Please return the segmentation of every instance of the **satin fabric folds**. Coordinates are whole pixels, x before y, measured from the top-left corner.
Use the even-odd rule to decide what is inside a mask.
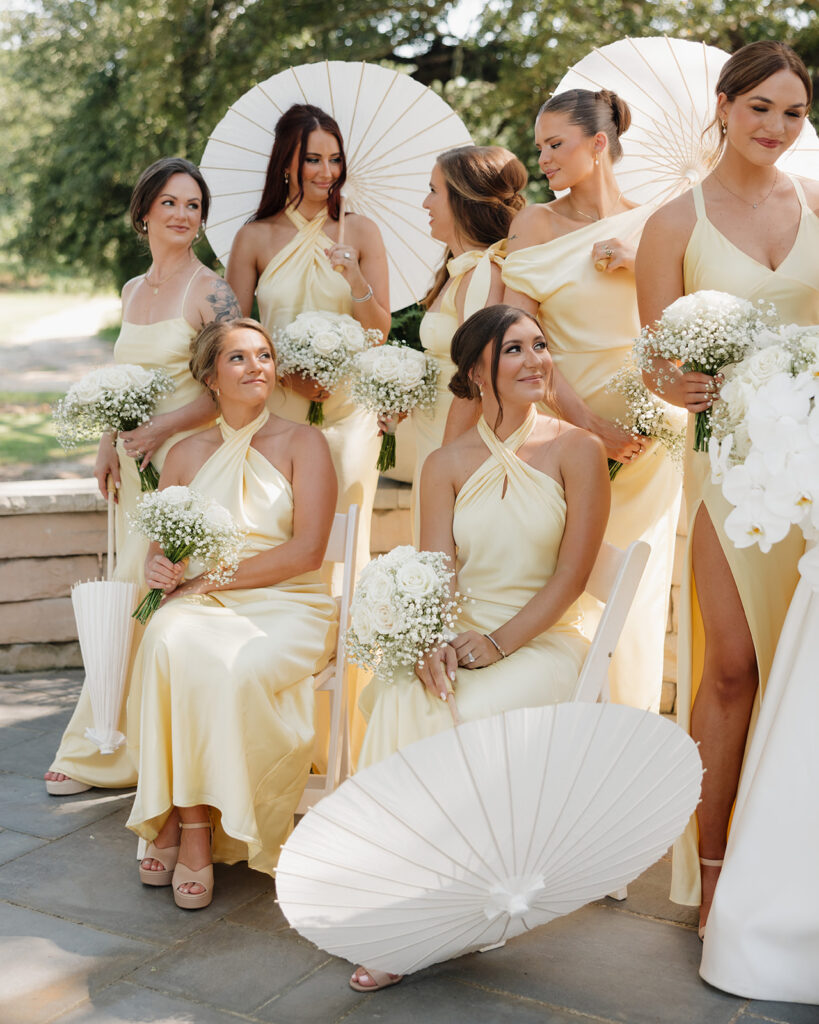
[[[124,320],[114,348],[114,363],[138,364],[148,369],[164,368],[174,382],[175,390],[159,400],[155,412],[159,414],[177,410],[202,396],[202,388],[192,377],[189,369],[190,343],[197,331],[181,316],[149,324],[136,324]],[[93,727],[93,716],[88,688],[83,686],[75,711],[66,729],[50,769],[91,785],[107,788],[129,787],[136,784],[136,770],[125,745],[112,754],[101,755],[98,746],[84,736],[86,728]],[[116,509],[116,566],[114,579],[138,583],[141,589],[140,598],[144,595],[144,564],[149,542],[141,535],[129,530],[127,516],[135,507],[142,492],[135,460],[126,455],[121,441],[117,443],[121,480]],[[161,472],[167,453],[173,445],[193,431],[185,431],[172,436],[153,454],[152,463]],[[124,705],[118,729],[127,735],[126,711]],[[139,641],[143,628],[136,622],[132,653]]]
[[[128,827],[149,841],[155,837],[173,806],[209,805],[214,810],[213,860],[230,863],[246,859],[251,867],[272,874],[308,776],[314,740],[313,676],[328,662],[336,638],[337,606],[316,571],[267,587],[218,591],[206,596],[188,596],[167,602],[151,618],[135,659],[129,705],[129,744],[139,767],[139,782]],[[218,421],[224,440],[190,484],[227,508],[247,534],[243,559],[281,544],[292,537],[293,500],[290,483],[250,442],[269,416],[267,412],[238,432]]]
[[[498,440],[481,417],[477,428],[488,450],[487,460],[464,483],[455,501],[453,527],[457,553],[457,585],[464,598],[454,631],[492,632],[509,620],[550,580],[555,568],[566,520],[566,504],[560,483],[530,466],[515,455],[536,424],[535,411],[504,443]],[[581,631],[579,608],[572,606],[555,625],[500,661],[480,670],[458,669],[453,689],[462,720],[473,720],[515,708],[556,703],[569,699],[589,645]],[[382,759],[407,744],[453,726],[450,708],[429,692],[410,669],[399,672],[391,682],[375,676],[362,695],[360,706],[369,723],[358,763],[361,768]]]

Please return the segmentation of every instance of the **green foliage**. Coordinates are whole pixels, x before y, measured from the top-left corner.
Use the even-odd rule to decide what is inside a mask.
[[[416,303],[393,313],[392,318],[389,340],[404,343],[418,350],[422,349],[419,333],[420,324],[425,311],[422,306]]]

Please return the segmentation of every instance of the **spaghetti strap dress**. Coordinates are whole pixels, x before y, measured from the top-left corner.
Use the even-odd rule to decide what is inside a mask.
[[[154,839],[173,806],[210,805],[214,827],[213,860],[228,863],[247,860],[251,868],[272,874],[309,773],[314,739],[314,675],[324,667],[332,654],[337,628],[337,606],[318,572],[310,572],[268,587],[229,590],[181,597],[160,607],[148,623],[135,658],[129,698],[129,745],[140,776],[128,827],[147,840]],[[224,441],[197,473],[189,485],[225,506],[246,534],[243,559],[275,547],[292,538],[293,498],[290,482],[251,442],[269,417],[267,410],[239,431],[217,420]]]
[[[413,476],[411,500],[414,542],[418,545],[420,537],[420,477],[424,462],[429,454],[441,446],[453,397],[448,387],[456,368],[451,358],[451,340],[459,325],[456,303],[457,294],[466,274],[474,270],[464,298],[464,320],[486,305],[491,285],[491,265],[502,265],[505,240],[483,250],[471,250],[449,260],[447,266],[450,281],[445,286],[440,309],[435,311],[427,311],[422,319],[419,330],[421,342],[425,352],[434,358],[439,368],[436,399],[433,408],[414,410],[412,416],[416,445],[416,464]]]
[[[597,414],[611,420],[628,420],[623,396],[606,391],[607,381],[631,359],[632,344],[640,329],[634,275],[630,270],[619,269],[611,274],[595,270],[591,254],[593,243],[603,237],[638,238],[651,209],[637,207],[507,256],[502,270],[505,285],[538,301],[538,314],[554,363],[577,394]],[[611,664],[609,678],[612,701],[659,712],[662,686],[669,601],[682,477],[662,447],[655,442],[633,465],[624,465],[612,483],[610,516],[604,540],[622,549],[637,539],[649,542],[652,551]],[[582,597],[585,620],[590,625],[598,619],[603,606],[588,594]]]
[[[712,482],[709,454],[693,452],[693,416],[689,417],[684,484],[688,529],[679,620],[677,722],[689,732],[692,707],[703,670],[704,636],[692,567],[693,525],[701,504],[706,508],[739,593],[753,641],[759,675],[759,688],[748,737],[750,743],[781,629],[798,581],[797,563],[805,548],[802,533],[795,528],[766,555],[756,546],[737,549],[722,528],[732,507],[722,495],[721,486]],[[809,209],[799,180],[791,179],[802,208],[797,236],[789,253],[774,271],[737,248],[709,221],[701,186],[692,189],[697,219],[684,256],[684,289],[686,294],[705,289],[719,290],[753,301],[773,302],[783,323],[819,324],[819,218]],[[697,820],[694,816],[674,848],[671,897],[676,903],[700,905]]]
[[[453,628],[456,633],[474,629],[484,634],[499,628],[519,611],[545,586],[554,573],[565,526],[567,509],[562,486],[556,479],[531,467],[515,454],[533,430],[538,416],[533,408],[528,418],[505,442],[500,442],[481,416],[477,429],[487,448],[487,458],[462,486],[455,501],[453,522],[458,591],[468,596]],[[460,716],[465,722],[513,709],[558,703],[569,700],[589,646],[582,629],[580,607],[575,602],[554,625],[505,658],[477,671],[458,668],[453,688]],[[369,723],[359,759],[359,768],[383,759],[408,744],[453,726],[450,708],[426,689],[411,669],[403,669],[390,681],[375,676],[361,697],[361,708]]]
[[[182,316],[192,283],[204,267],[200,266],[191,276],[182,299],[178,316],[148,324],[137,324],[127,320],[127,307],[113,353],[115,363],[137,364],[149,369],[164,369],[175,383],[175,391],[160,398],[154,411],[158,414],[174,411],[198,399],[204,390],[189,373],[190,343],[198,331]],[[62,773],[80,782],[103,788],[131,787],[136,784],[136,769],[124,744],[112,754],[101,754],[96,744],[85,737],[86,728],[93,727],[93,716],[88,689],[84,684],[73,715],[64,733],[50,770]],[[128,529],[127,514],[133,511],[142,492],[135,460],[126,454],[122,442],[117,441],[121,481],[116,508],[116,562],[114,579],[138,583],[143,595],[146,590],[144,582],[144,563],[150,543],[143,536]],[[151,456],[154,465],[160,473],[167,453],[174,444],[194,431],[190,430],[174,434]],[[118,729],[127,735],[125,700]],[[136,622],[132,651],[137,648],[142,627]]]

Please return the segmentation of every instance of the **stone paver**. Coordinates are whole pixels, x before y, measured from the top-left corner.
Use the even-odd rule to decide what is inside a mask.
[[[215,1024],[376,1024],[766,1024],[819,1024],[819,1007],[738,999],[704,984],[696,974],[701,948],[695,933],[696,912],[668,902],[669,861],[662,860],[631,885],[625,903],[603,900],[492,951],[440,964],[375,995],[353,993],[346,984],[351,966],[315,948],[290,930],[276,902],[272,880],[241,865],[217,866],[214,904],[203,912],[182,912],[173,905],[169,890],[145,888],[138,881],[135,837],[124,828],[131,801],[130,791],[93,791],[63,800],[47,797],[41,780],[80,688],[81,673],[53,673],[43,676],[0,677],[0,1023],[5,1024]]]

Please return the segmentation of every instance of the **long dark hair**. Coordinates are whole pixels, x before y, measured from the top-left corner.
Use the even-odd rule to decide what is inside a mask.
[[[280,118],[276,125],[274,142],[267,169],[264,190],[257,210],[250,221],[255,221],[278,214],[289,205],[298,206],[303,196],[302,166],[305,158],[310,133],[319,129],[333,135],[336,139],[342,160],[341,174],[329,189],[327,203],[329,216],[336,221],[339,216],[340,194],[346,179],[346,159],[341,132],[335,120],[320,108],[309,104],[294,104]],[[298,151],[297,195],[291,200],[289,196],[289,189],[285,176],[294,155]]]
[[[184,174],[190,176],[198,186],[201,192],[201,217],[203,226],[207,219],[211,198],[209,189],[198,167],[186,159],[179,157],[165,157],[154,162],[142,172],[134,188],[130,202],[130,217],[133,228],[141,236],[147,235],[144,219],[155,199],[159,196],[170,177],[176,174]]]

